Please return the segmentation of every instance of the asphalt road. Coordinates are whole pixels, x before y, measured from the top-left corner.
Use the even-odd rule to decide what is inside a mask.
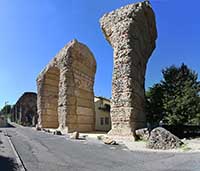
[[[18,165],[15,154],[12,148],[10,142],[9,144],[9,139],[5,131],[6,130],[2,131],[0,127],[0,171],[20,171],[19,165]]]
[[[105,145],[98,141],[93,140],[71,140],[64,136],[59,136],[53,135],[43,132],[39,132],[29,128],[16,127],[18,128],[6,128],[9,135],[17,151],[21,158],[25,167],[29,171],[84,171],[88,170],[93,171],[113,171],[111,170],[120,171],[188,171],[200,171],[200,153],[168,153],[146,152],[133,152],[129,150],[122,146],[113,146]]]

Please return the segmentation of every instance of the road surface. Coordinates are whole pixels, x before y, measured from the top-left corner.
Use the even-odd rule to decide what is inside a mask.
[[[25,167],[29,171],[113,171],[175,171],[200,171],[200,153],[175,153],[141,152],[134,152],[129,150],[123,146],[111,146],[102,144],[99,140],[72,140],[64,136],[53,135],[48,133],[33,130],[32,128],[27,128],[18,126],[15,128],[4,128],[0,130],[6,131],[10,137],[12,142],[18,153]]]

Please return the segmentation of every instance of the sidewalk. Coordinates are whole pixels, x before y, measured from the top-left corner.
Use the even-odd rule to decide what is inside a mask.
[[[7,137],[6,128],[0,128],[0,169],[3,171],[18,171],[19,169],[16,159],[16,157],[9,142],[9,138]]]

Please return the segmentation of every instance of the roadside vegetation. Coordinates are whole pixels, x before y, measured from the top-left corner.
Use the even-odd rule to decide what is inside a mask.
[[[162,70],[163,78],[160,82],[155,84],[146,91],[146,103],[147,119],[148,123],[152,126],[159,125],[160,121],[164,124],[171,125],[200,125],[200,83],[198,80],[198,74],[183,63],[180,67],[175,66],[173,65]]]
[[[12,106],[8,104],[6,105],[0,110],[0,113],[2,116],[3,114],[6,120],[11,119],[11,110]]]

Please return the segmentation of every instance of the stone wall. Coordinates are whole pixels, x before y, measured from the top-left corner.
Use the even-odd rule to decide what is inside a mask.
[[[37,94],[32,92],[25,92],[17,101],[13,108],[12,109],[12,121],[13,121],[26,126],[35,126],[37,123],[38,118],[37,111]]]
[[[106,39],[110,43],[114,50],[114,68],[112,82],[112,103],[111,107],[112,129],[110,132],[110,135],[120,135],[124,136],[135,135],[135,130],[142,127],[145,127],[146,122],[145,111],[145,90],[144,92],[146,66],[147,62],[155,47],[155,41],[157,37],[156,25],[154,13],[148,1],[145,1],[134,4],[128,5],[104,15],[100,20],[101,27]]]
[[[94,94],[93,89],[94,81],[96,70],[96,63],[95,59],[93,55],[86,45],[81,43],[76,40],[73,40],[64,47],[53,59],[45,68],[39,75],[37,79],[38,93],[38,103],[39,124],[41,127],[52,128],[58,128],[66,132],[80,131],[81,132],[90,131],[94,131],[95,122],[94,99]]]

